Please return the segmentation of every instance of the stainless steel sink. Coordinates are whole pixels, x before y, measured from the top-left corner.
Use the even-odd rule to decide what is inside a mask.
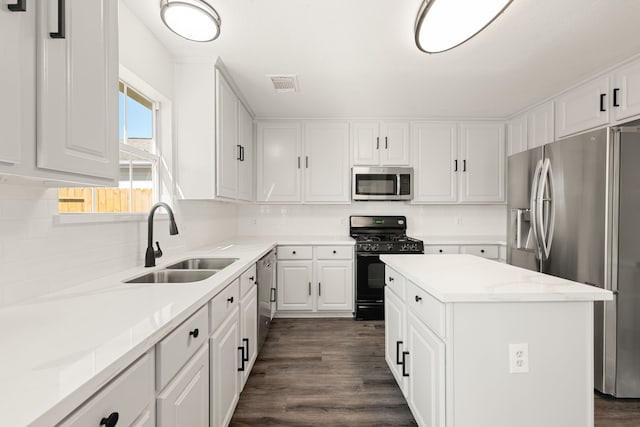
[[[148,273],[134,278],[127,281],[124,283],[187,283],[200,281],[209,278],[217,272],[216,270],[166,270],[166,269]]]
[[[176,270],[220,270],[230,265],[239,259],[237,258],[193,258],[184,260],[166,267],[167,269]]]

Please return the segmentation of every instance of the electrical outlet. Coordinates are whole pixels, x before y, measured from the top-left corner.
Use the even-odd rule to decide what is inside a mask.
[[[529,360],[528,343],[521,343],[519,344],[509,344],[509,373],[529,373]]]

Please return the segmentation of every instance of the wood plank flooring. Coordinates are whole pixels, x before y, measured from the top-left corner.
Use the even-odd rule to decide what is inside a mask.
[[[350,319],[274,319],[267,340],[247,382],[230,425],[233,426],[355,426],[417,426],[409,409],[384,360],[384,323],[380,321],[354,321]]]
[[[298,427],[325,426],[416,426],[415,422],[384,360],[384,323],[380,321],[353,321],[349,319],[274,319],[269,335],[240,399],[230,426],[294,426]],[[614,399],[595,393],[595,427],[640,427],[640,399]]]

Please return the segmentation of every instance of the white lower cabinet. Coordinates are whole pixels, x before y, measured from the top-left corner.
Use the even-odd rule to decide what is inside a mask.
[[[180,427],[184,426],[195,427],[207,427],[209,423],[209,346],[205,343],[171,382],[159,395],[157,399],[157,427]]]
[[[288,315],[316,313],[332,313],[332,315],[347,315],[353,311],[354,296],[353,291],[353,246],[300,246],[279,246],[277,252],[278,261],[277,266],[277,311]]]
[[[154,353],[152,349],[123,371],[113,380],[58,425],[60,427],[78,427],[110,425],[135,426],[155,426],[154,383]]]
[[[211,384],[210,391],[210,411],[211,427],[228,426],[239,398],[240,389],[238,379],[238,371],[242,354],[239,345],[239,311],[236,306],[224,322],[211,337],[210,342]]]
[[[402,299],[387,287],[385,287],[385,359],[403,394],[406,399],[408,390],[407,385],[408,377],[403,375],[403,367],[402,358],[407,344],[405,336],[406,310]]]
[[[258,311],[257,302],[257,286],[253,286],[242,298],[240,303],[241,333],[240,331],[241,341],[241,346],[244,348],[240,374],[241,378],[241,388],[243,388],[248,378],[257,357],[257,334],[258,320],[257,315]]]

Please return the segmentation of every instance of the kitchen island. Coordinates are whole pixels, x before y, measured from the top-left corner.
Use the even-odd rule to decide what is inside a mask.
[[[385,357],[419,425],[439,427],[502,427],[513,426],[578,427],[593,426],[593,301],[613,299],[612,292],[469,255],[384,255],[380,258],[386,265],[385,283]]]

